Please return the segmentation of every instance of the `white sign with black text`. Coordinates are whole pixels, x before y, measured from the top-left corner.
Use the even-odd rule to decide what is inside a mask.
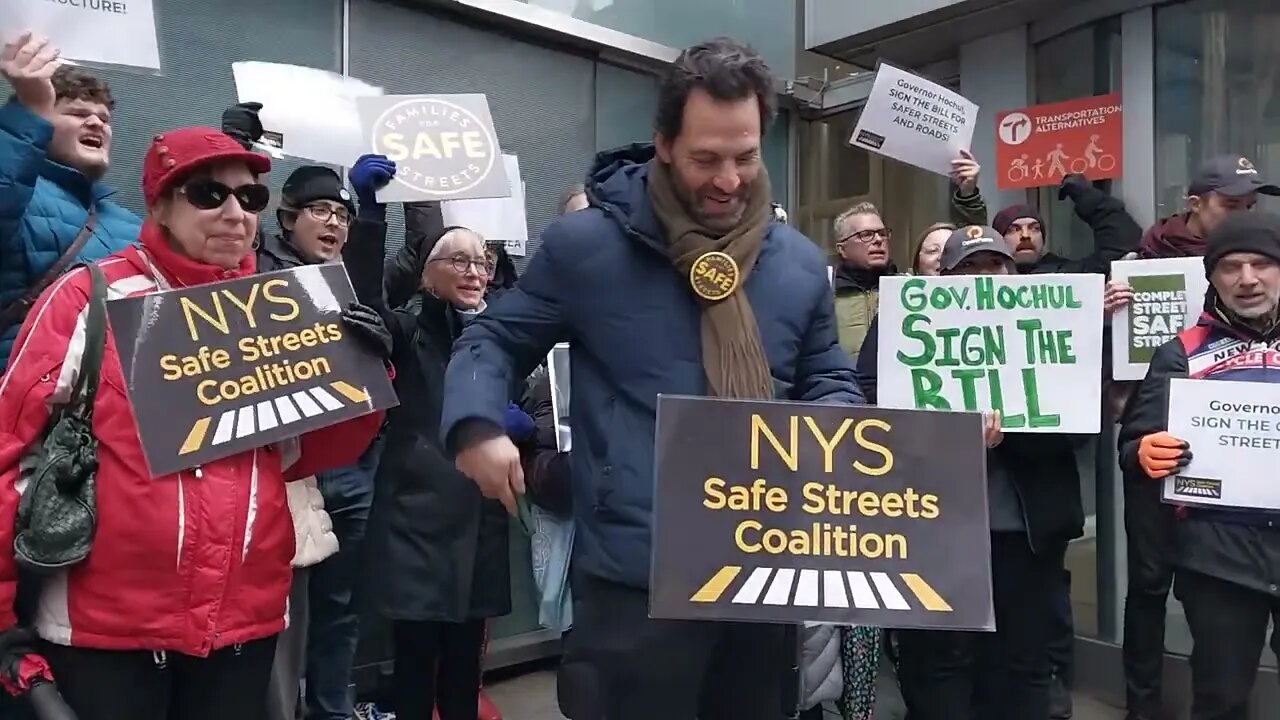
[[[0,38],[9,43],[25,28],[49,38],[59,49],[63,58],[79,61],[160,70],[160,63],[153,0],[100,0],[71,2],[67,0],[0,0]]]
[[[885,63],[880,63],[872,89],[848,143],[941,175],[950,175],[951,161],[960,155],[960,151],[969,149],[978,116],[978,106],[961,95],[938,84]]]
[[[1273,469],[1280,464],[1280,384],[1186,379],[1170,379],[1169,384],[1168,433],[1189,443],[1192,459],[1183,472],[1164,481],[1163,496],[1166,501],[1181,504],[1206,505],[1253,509],[1280,510],[1280,482],[1276,482]]]

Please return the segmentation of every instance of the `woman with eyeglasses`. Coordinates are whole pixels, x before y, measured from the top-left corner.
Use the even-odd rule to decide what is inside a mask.
[[[390,621],[394,660],[392,695],[398,720],[431,720],[435,708],[441,720],[473,720],[477,719],[485,620],[510,613],[509,520],[500,503],[483,498],[474,483],[459,472],[445,452],[439,437],[444,378],[454,342],[464,327],[484,310],[486,289],[496,269],[479,234],[462,227],[447,227],[419,247],[418,287],[423,291],[419,308],[390,310],[383,298],[385,223],[368,223],[363,201],[357,239],[348,245],[343,256],[358,297],[378,312],[391,331],[397,394],[410,399],[389,412],[366,539],[370,576],[379,588],[372,601],[377,613]],[[533,421],[517,408],[511,416],[518,432],[533,431]],[[504,404],[519,396],[519,388],[512,388]]]
[[[109,331],[91,418],[96,446],[96,525],[87,558],[42,580],[40,601],[30,624],[41,639],[19,658],[0,660],[4,684],[12,686],[14,666],[54,678],[78,720],[197,720],[265,718],[267,685],[277,636],[284,627],[295,537],[286,501],[285,482],[355,460],[382,422],[379,412],[171,474],[152,477],[142,451],[118,349]],[[271,168],[269,159],[245,150],[229,137],[210,128],[185,128],[156,136],[145,152],[142,183],[148,210],[137,244],[98,263],[112,299],[247,277],[257,271],[252,243],[270,192],[258,179]],[[65,403],[82,365],[91,272],[81,267],[59,278],[39,299],[21,329],[11,362],[0,386],[0,543],[13,547],[21,462],[44,437],[51,407]],[[15,559],[11,552],[0,553],[0,629],[8,635],[29,630],[14,627]],[[384,355],[386,329],[379,320],[348,310],[341,317],[350,335]]]

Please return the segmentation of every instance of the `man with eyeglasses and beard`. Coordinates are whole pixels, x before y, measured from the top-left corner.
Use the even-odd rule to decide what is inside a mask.
[[[350,676],[359,635],[359,618],[353,598],[382,443],[379,436],[365,450],[357,463],[293,482],[288,488],[298,547],[293,563],[295,569],[290,598],[290,625],[279,640],[268,696],[271,720],[291,720],[295,715],[301,679],[306,677],[305,717],[315,720],[343,720],[352,716],[354,699],[350,691]],[[257,242],[257,270],[266,272],[338,261],[348,240],[358,243],[372,230],[385,233],[385,211],[375,200],[375,191],[395,174],[395,164],[383,156],[365,155],[355,162],[350,174],[360,208],[334,169],[312,164],[298,168],[285,180],[277,213],[279,232],[270,236],[260,233]],[[222,116],[222,130],[248,150],[263,135],[259,103],[248,102],[229,107]]]

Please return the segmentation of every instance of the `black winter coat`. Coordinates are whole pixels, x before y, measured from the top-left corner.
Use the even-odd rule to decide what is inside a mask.
[[[1002,442],[990,452],[998,456],[1008,473],[1022,506],[1029,542],[1036,552],[1057,547],[1083,534],[1084,516],[1075,452],[1090,436],[1047,433],[1005,433]],[[878,314],[870,327],[856,366],[857,378],[861,392],[869,403],[876,404],[878,397]]]
[[[483,498],[475,484],[457,470],[438,442],[444,377],[453,342],[463,329],[455,311],[429,296],[418,311],[390,310],[383,298],[383,258],[386,224],[367,215],[358,219],[343,255],[358,298],[381,314],[393,336],[394,385],[402,404],[389,412],[384,449],[375,482],[375,495],[367,532],[367,551],[377,585],[374,603],[381,614],[394,620],[457,622],[504,615],[510,613],[509,519],[501,503]]]

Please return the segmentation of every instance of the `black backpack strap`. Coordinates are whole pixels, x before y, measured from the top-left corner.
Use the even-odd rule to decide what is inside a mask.
[[[91,263],[86,265],[91,277],[91,287],[85,325],[84,346],[79,373],[73,388],[68,404],[68,410],[77,414],[87,422],[92,418],[94,401],[100,380],[100,374],[105,347],[107,324],[106,306],[107,286],[105,276],[99,266]]]

